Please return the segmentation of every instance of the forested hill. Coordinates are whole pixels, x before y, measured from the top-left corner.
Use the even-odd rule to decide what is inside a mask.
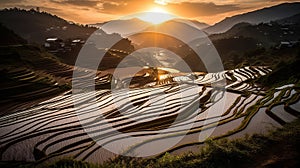
[[[46,38],[51,37],[56,37],[60,38],[64,40],[77,38],[86,39],[97,29],[77,24],[70,22],[51,14],[45,12],[41,12],[33,9],[29,10],[15,8],[11,9],[5,9],[0,11],[0,23],[9,29],[13,30],[17,34],[28,41],[28,42],[32,42],[40,44],[44,42]]]

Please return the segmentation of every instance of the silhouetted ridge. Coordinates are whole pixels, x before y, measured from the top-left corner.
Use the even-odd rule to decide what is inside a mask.
[[[5,9],[0,11],[0,21],[3,25],[12,30],[17,34],[30,42],[33,42],[41,44],[44,43],[45,39],[49,37],[56,37],[60,38],[64,40],[75,38],[87,39],[96,29],[81,25],[75,24],[73,22],[69,22],[63,19],[45,12],[40,12],[32,9],[30,10],[26,10],[14,8],[12,9]]]
[[[218,23],[212,26],[205,29],[204,30],[209,33],[212,34],[218,33],[222,33],[228,30],[234,26],[235,24],[243,22],[247,22],[253,24],[264,23],[281,19],[289,17],[299,13],[300,9],[300,5],[299,1],[294,3],[285,3],[271,7],[265,8],[247,13],[242,14],[233,16],[225,19]]]

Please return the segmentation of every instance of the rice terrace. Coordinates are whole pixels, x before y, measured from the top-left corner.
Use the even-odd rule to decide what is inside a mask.
[[[191,3],[204,11],[200,6],[225,8],[231,6],[225,4],[194,2],[150,1],[158,7],[145,12],[134,14],[129,13],[117,20],[86,24],[75,23],[49,13],[47,8],[20,9],[18,4],[2,3],[0,14],[0,61],[1,86],[0,107],[0,167],[294,167],[298,166],[300,131],[299,121],[300,111],[300,31],[300,2],[276,4],[270,7],[265,6],[233,15],[211,25],[192,19],[187,11],[174,10],[173,6],[180,5],[182,10]],[[103,12],[107,10],[104,2],[94,1],[103,6]],[[175,11],[177,15],[187,16],[179,19],[173,15]],[[78,6],[78,4],[64,1],[67,5]],[[49,1],[49,8],[56,2]],[[116,2],[117,6],[122,6],[121,2]],[[18,6],[9,9],[11,4]],[[244,7],[242,2],[239,7]]]

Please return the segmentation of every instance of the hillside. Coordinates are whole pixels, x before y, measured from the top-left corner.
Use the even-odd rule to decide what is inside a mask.
[[[8,29],[4,26],[1,23],[0,26],[0,37],[1,35],[0,42],[0,46],[10,45],[14,45],[23,44],[27,43],[27,41],[23,39],[12,31]]]
[[[287,20],[283,20],[279,21],[275,21],[270,23],[263,23],[256,25],[252,25],[248,23],[241,23],[237,24],[234,26],[229,30],[224,33],[210,35],[211,40],[215,41],[216,40],[228,38],[232,38],[247,37],[252,38],[257,40],[257,45],[259,45],[263,47],[269,47],[273,46],[278,45],[282,42],[296,41],[300,39],[300,32],[298,31],[300,27],[300,22],[293,22],[293,24],[281,24],[279,23],[290,22]]]
[[[203,30],[210,34],[222,33],[228,30],[234,26],[236,24],[243,22],[245,22],[253,24],[258,24],[262,22],[264,23],[281,19],[289,17],[299,13],[300,9],[300,2],[297,2],[293,3],[286,3],[275,6],[254,11],[247,13],[234,16],[227,18],[216,24],[212,26],[205,29]]]
[[[27,41],[18,36],[12,31],[0,25],[1,40],[0,51],[0,73],[1,77],[0,82],[0,115],[2,116],[13,113],[21,109],[27,108],[38,103],[51,98],[69,90],[71,87],[72,76],[74,71],[80,72],[84,78],[89,78],[94,74],[84,69],[74,67],[63,63],[55,56],[47,52],[42,48],[38,46],[30,44],[26,44]]]
[[[128,39],[124,39],[118,34],[108,34],[101,30],[96,29],[95,27],[91,27],[80,25],[75,24],[67,21],[54,15],[44,12],[40,12],[32,9],[30,10],[24,10],[15,8],[13,9],[5,9],[0,11],[0,23],[15,33],[16,36],[19,36],[26,40],[30,44],[36,44],[46,49],[45,52],[49,52],[57,56],[59,62],[65,63],[69,65],[75,65],[78,55],[82,47],[87,39],[97,30],[99,40],[103,42],[105,41],[107,42],[113,39],[117,39],[118,42],[111,49],[120,49],[124,50],[128,52],[133,50],[131,43]],[[120,57],[115,56],[109,52],[108,52],[101,63],[99,69],[103,70],[115,67],[117,66],[124,56]],[[59,39],[55,44],[51,47],[44,47],[47,38],[51,37],[55,39]],[[16,39],[10,34],[11,38],[3,37],[10,40],[5,40],[6,45],[11,40]],[[97,61],[99,60],[86,60],[90,62]],[[80,39],[80,42],[73,42],[75,40]]]
[[[29,11],[15,8],[13,9],[5,9],[0,11],[0,23],[12,30],[17,34],[28,41],[28,42],[33,43],[43,44],[46,38],[52,37],[56,37],[60,38],[64,40],[77,38],[86,39],[97,29],[91,28],[80,25],[75,24],[71,22],[68,22],[54,15],[44,12],[40,12],[33,9]]]
[[[280,24],[287,25],[296,24],[300,24],[300,11],[299,13],[290,17],[278,20],[276,22]]]
[[[299,45],[300,37],[300,31],[299,33],[300,25],[299,14],[290,17],[274,21],[268,23],[252,24],[243,22],[235,25],[230,29],[223,33],[210,35],[209,37],[218,51],[225,65],[225,68],[233,68],[238,65],[245,63],[253,65],[265,65],[272,66],[277,63],[281,61],[280,59],[284,58],[287,60],[297,55],[297,49]],[[273,60],[277,60],[277,62]]]
[[[208,167],[299,167],[300,113],[300,24],[298,14],[270,22],[255,24],[241,21],[225,32],[208,36],[195,26],[172,20],[154,26],[136,19],[110,22],[112,27],[121,30],[134,28],[140,21],[144,27],[144,32],[132,34],[127,39],[116,33],[109,34],[100,29],[91,28],[70,23],[50,14],[33,10],[28,11],[15,9],[1,11],[14,20],[0,24],[0,76],[0,167],[73,167]],[[25,22],[17,23],[18,17],[25,18]],[[58,33],[52,38],[45,40],[52,33]],[[26,22],[36,22],[27,27]],[[72,35],[68,30],[71,25]],[[87,39],[89,33],[94,35]],[[16,26],[24,26],[23,30]]]

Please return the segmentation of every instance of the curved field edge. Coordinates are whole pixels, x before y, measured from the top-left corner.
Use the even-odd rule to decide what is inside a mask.
[[[283,127],[264,135],[260,134],[255,134],[251,136],[246,136],[243,138],[232,140],[225,139],[215,140],[207,140],[204,146],[200,147],[198,151],[193,153],[192,152],[176,156],[166,153],[162,156],[149,158],[135,158],[120,156],[98,165],[82,161],[78,161],[71,158],[65,158],[49,163],[44,163],[40,164],[29,162],[0,162],[0,167],[4,168],[9,167],[32,168],[30,167],[65,168],[91,168],[114,167],[132,167],[136,168],[143,167],[149,167],[153,168],[158,167],[203,167],[207,168],[214,167],[272,167],[276,166],[285,167],[299,167],[300,163],[298,159],[300,155],[298,150],[300,146],[299,141],[300,143],[300,119],[298,119],[293,122],[285,125]]]

